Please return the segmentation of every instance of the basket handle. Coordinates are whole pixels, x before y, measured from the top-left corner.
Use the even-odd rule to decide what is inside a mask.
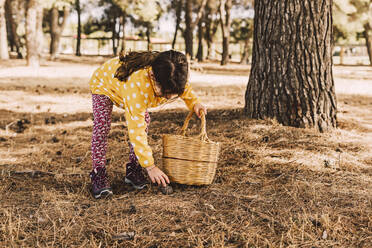
[[[205,141],[209,142],[209,140],[207,136],[206,129],[206,120],[205,116],[204,111],[201,111],[201,131],[198,137],[203,141]],[[180,135],[185,136],[186,134],[186,130],[188,126],[189,122],[192,117],[194,113],[194,111],[190,111],[185,120],[183,126],[180,131]]]

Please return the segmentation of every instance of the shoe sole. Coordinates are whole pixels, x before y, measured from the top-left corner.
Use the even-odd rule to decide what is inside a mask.
[[[96,199],[107,198],[113,195],[113,192],[111,190],[107,189],[102,191],[97,195],[94,195],[95,200]]]
[[[142,189],[146,187],[146,184],[145,184],[141,186],[139,186],[135,184],[129,179],[126,177],[125,177],[124,181],[126,182],[124,183],[130,184],[136,189]]]

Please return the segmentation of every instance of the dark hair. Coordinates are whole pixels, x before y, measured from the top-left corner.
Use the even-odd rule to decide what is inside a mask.
[[[188,72],[188,64],[186,56],[180,52],[170,50],[163,52],[157,52],[153,51],[145,52],[129,52],[128,54],[120,53],[120,65],[115,74],[115,77],[122,81],[127,81],[129,76],[134,72],[147,66],[152,66],[156,82],[159,82],[163,94],[183,94],[187,80]]]

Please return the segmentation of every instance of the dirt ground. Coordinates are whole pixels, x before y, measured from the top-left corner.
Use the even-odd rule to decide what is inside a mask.
[[[189,186],[173,184],[175,193],[164,196],[154,184],[142,191],[133,190],[123,183],[124,165],[128,159],[127,134],[122,111],[115,107],[107,154],[108,169],[114,192],[111,200],[94,200],[89,193],[90,143],[92,125],[91,102],[87,84],[90,74],[105,58],[75,58],[63,57],[55,62],[45,62],[39,70],[29,70],[22,60],[1,61],[0,67],[0,247],[372,247],[372,68],[360,66],[335,67],[334,72],[338,105],[338,128],[328,133],[282,126],[273,120],[256,120],[245,118],[242,112],[245,88],[248,80],[249,66],[231,65],[217,72],[218,65],[194,65],[191,82],[196,92],[209,108],[207,119],[207,132],[210,139],[219,142],[222,148],[213,185],[205,186]],[[162,144],[161,134],[176,132],[182,124],[187,112],[182,102],[174,103],[151,111],[149,142],[154,151],[156,164],[161,165]],[[198,135],[200,122],[194,119],[190,123],[190,135]]]

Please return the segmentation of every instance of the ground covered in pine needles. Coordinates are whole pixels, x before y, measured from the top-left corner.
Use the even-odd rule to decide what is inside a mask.
[[[338,128],[328,133],[282,126],[273,120],[254,120],[244,117],[243,110],[245,85],[248,79],[248,72],[244,83],[212,85],[194,82],[195,91],[209,107],[207,119],[207,132],[210,139],[221,143],[221,151],[214,183],[208,186],[189,186],[173,184],[175,193],[164,196],[156,185],[150,185],[148,189],[136,191],[123,183],[124,165],[128,158],[127,134],[122,112],[116,109],[114,113],[107,157],[109,174],[115,195],[109,200],[94,200],[89,193],[90,143],[92,124],[89,95],[86,76],[70,76],[67,71],[64,76],[38,75],[22,76],[23,65],[15,65],[21,74],[16,77],[6,77],[6,65],[0,71],[0,247],[232,247],[371,247],[372,241],[372,79],[371,70],[361,78],[355,78],[359,71],[369,71],[361,67],[335,68],[335,77],[338,102]],[[162,149],[161,134],[174,133],[180,128],[187,113],[179,101],[170,106],[154,110],[151,114],[149,142],[154,151],[156,163],[161,166]],[[74,61],[60,61],[45,65],[51,71],[71,65],[77,70]],[[194,118],[190,123],[189,135],[195,135],[199,133],[200,122]],[[355,82],[353,90],[347,90],[347,82]],[[81,69],[94,70],[94,63]],[[362,87],[362,91],[354,92],[357,85]],[[205,70],[200,78],[209,76]]]

